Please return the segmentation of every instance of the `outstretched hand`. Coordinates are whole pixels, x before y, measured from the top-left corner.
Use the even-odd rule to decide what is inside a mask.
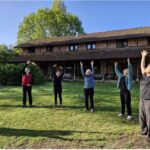
[[[62,66],[59,67],[62,71],[63,67]]]
[[[130,59],[128,57],[127,61],[129,65],[130,63]]]
[[[118,64],[118,62],[115,62],[114,65],[117,66]]]
[[[91,63],[92,67],[94,65],[94,61],[92,59]]]
[[[30,64],[31,62],[29,59],[26,63],[26,64]]]
[[[58,65],[56,64],[54,64],[53,67],[54,68]]]
[[[82,67],[83,66],[83,62],[80,61],[80,66]]]
[[[146,57],[148,54],[147,50],[143,50],[141,53],[142,57]]]

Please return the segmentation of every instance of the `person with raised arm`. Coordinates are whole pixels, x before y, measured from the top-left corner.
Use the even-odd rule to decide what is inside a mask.
[[[27,66],[32,63],[32,62],[28,60],[23,68],[22,73],[22,82],[23,96],[23,105],[22,106],[23,108],[26,107],[26,98],[28,93],[29,101],[29,105],[31,109],[32,105],[32,87],[33,79],[32,75],[30,71],[30,68]]]
[[[89,109],[89,102],[88,100],[90,96],[90,111],[93,112],[94,112],[94,99],[93,101],[94,93],[94,72],[95,74],[94,67],[94,61],[91,61],[91,69],[87,69],[86,72],[84,72],[83,63],[81,62],[80,61],[81,73],[84,79],[84,87],[85,103],[85,111],[88,111]]]
[[[59,95],[60,106],[62,106],[62,81],[64,73],[64,70],[62,66],[57,66],[57,64],[53,65],[53,70],[54,84],[54,95],[55,103],[55,107],[57,107],[57,95]]]
[[[117,83],[117,87],[120,91],[121,109],[121,113],[117,115],[120,117],[121,117],[125,115],[125,105],[127,108],[127,114],[128,112],[127,120],[131,120],[132,118],[131,100],[131,93],[130,93],[132,86],[132,66],[130,62],[130,59],[129,58],[127,59],[128,67],[123,70],[123,73],[121,73],[118,67],[118,63],[116,61],[114,65],[116,76],[117,74],[118,79]]]
[[[146,140],[149,144],[150,142],[150,63],[146,68],[145,65],[145,61],[146,57],[148,54],[147,50],[143,50],[141,53],[142,57],[141,62],[141,72],[143,76],[142,80],[140,82],[140,96],[139,113],[139,119],[141,130],[140,135],[144,135],[148,137],[147,138]]]

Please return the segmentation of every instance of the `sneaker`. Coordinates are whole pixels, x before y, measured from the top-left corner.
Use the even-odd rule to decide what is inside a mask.
[[[94,109],[92,107],[91,112],[94,112]]]
[[[139,135],[140,136],[146,136],[148,134],[140,132]]]
[[[132,118],[131,114],[130,116],[129,114],[127,117],[127,120],[131,120]]]
[[[86,108],[83,110],[86,112],[89,110]]]
[[[150,138],[147,138],[146,140],[150,145]]]
[[[62,107],[64,105],[61,104],[58,106]]]
[[[31,108],[34,106],[30,105],[28,106]]]
[[[124,116],[121,112],[119,115],[118,113],[118,117],[123,117]]]
[[[22,105],[22,108],[25,108],[26,106],[27,105]]]

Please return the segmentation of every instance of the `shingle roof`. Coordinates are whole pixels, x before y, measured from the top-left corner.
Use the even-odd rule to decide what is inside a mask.
[[[9,61],[12,62],[24,62],[28,60],[31,60],[37,62],[43,61],[41,62],[49,61],[47,62],[60,61],[73,61],[86,60],[90,60],[95,59],[93,60],[106,59],[110,59],[127,58],[140,58],[141,56],[140,51],[141,53],[141,49],[145,48],[149,50],[150,53],[150,47],[137,48],[133,47],[135,48],[131,48],[115,49],[108,49],[88,51],[68,52],[58,53],[54,52],[47,54],[39,54],[21,55],[16,57],[12,60]]]
[[[140,28],[135,28],[120,30],[116,30],[104,32],[90,33],[92,34],[79,35],[78,37],[72,36],[66,36],[56,37],[52,37],[45,39],[39,39],[31,40],[29,41],[16,46],[18,48],[31,47],[38,46],[55,45],[69,44],[74,43],[88,42],[97,41],[110,40],[117,39],[128,38],[139,37],[146,36],[150,36],[150,27],[142,27]]]

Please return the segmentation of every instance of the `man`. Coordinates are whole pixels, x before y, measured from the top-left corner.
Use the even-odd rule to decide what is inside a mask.
[[[144,49],[141,53],[142,57],[141,62],[141,70],[143,77],[143,78],[140,83],[140,97],[139,114],[139,118],[141,130],[141,133],[139,134],[147,136],[147,142],[150,143],[150,63],[146,68],[145,65],[145,61],[146,57],[148,54],[149,53],[145,50]]]
[[[83,63],[81,61],[80,63],[81,69],[81,73],[84,79],[84,87],[85,103],[85,111],[88,111],[89,109],[89,104],[88,99],[90,96],[90,106],[91,112],[94,112],[94,102],[93,98],[94,94],[94,63],[95,62],[91,61],[91,69],[87,69],[85,73],[83,67]]]
[[[117,87],[119,90],[120,88],[120,92],[121,108],[121,113],[117,116],[121,117],[125,115],[125,104],[127,108],[128,117],[127,115],[127,120],[131,120],[132,118],[131,100],[131,96],[130,92],[132,85],[132,66],[130,62],[130,61],[129,57],[127,60],[128,64],[128,68],[127,68],[123,70],[123,74],[119,71],[118,64],[119,63],[115,62],[115,72],[118,78]]]

